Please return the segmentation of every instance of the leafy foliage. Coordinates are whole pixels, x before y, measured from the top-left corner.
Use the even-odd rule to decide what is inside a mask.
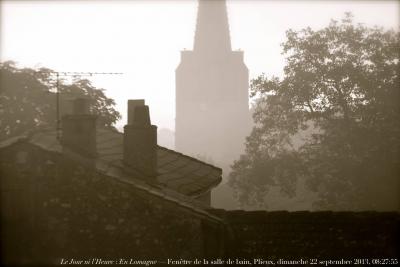
[[[0,63],[0,82],[1,86],[0,97],[0,140],[8,138],[22,133],[33,128],[41,126],[55,127],[56,121],[56,95],[54,91],[55,84],[54,75],[51,74],[52,70],[43,68],[37,70],[29,68],[18,69],[13,61]],[[59,87],[60,93],[61,113],[66,112],[67,105],[63,104],[76,97],[88,97],[91,101],[92,112],[98,115],[98,125],[101,127],[111,127],[120,118],[120,114],[114,109],[115,104],[114,100],[107,98],[102,89],[97,89],[87,80],[78,79],[70,83],[60,79]]]
[[[387,31],[377,27],[372,28],[353,24],[351,14],[347,14],[341,22],[332,21],[328,27],[315,31],[309,28],[296,32],[291,30],[287,31],[287,40],[283,45],[283,53],[286,57],[287,62],[282,80],[276,77],[268,78],[263,74],[251,82],[251,95],[255,101],[254,120],[255,126],[246,143],[246,152],[233,166],[233,171],[230,176],[230,184],[235,190],[240,201],[245,204],[263,204],[266,193],[273,187],[279,187],[284,196],[294,197],[299,182],[304,182],[308,189],[318,193],[318,200],[313,204],[318,209],[399,209],[399,193],[400,161],[399,146],[400,142],[399,93],[399,32]]]

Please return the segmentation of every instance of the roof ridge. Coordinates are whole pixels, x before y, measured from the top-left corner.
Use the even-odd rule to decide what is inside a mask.
[[[157,147],[168,151],[182,156],[203,164],[209,166],[213,168],[221,171],[222,173],[222,168],[217,167],[209,163],[205,162],[193,157],[186,155],[182,153],[165,147],[158,145],[157,146]]]

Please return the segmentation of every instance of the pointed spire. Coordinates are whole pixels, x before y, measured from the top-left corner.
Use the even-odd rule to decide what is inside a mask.
[[[226,4],[226,0],[199,0],[198,9],[197,20],[194,44],[194,51],[205,51],[216,52],[218,53],[231,51],[231,45],[227,12]]]

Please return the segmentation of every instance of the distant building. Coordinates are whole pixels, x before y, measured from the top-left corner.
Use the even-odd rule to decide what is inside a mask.
[[[194,42],[194,47],[192,51],[187,50],[181,51],[181,61],[176,70],[176,132],[175,147],[177,151],[211,160],[220,166],[226,171],[231,163],[243,152],[245,137],[249,132],[250,126],[250,116],[248,104],[248,69],[244,63],[242,51],[232,51],[226,5],[224,0],[217,1],[199,0],[197,20]]]

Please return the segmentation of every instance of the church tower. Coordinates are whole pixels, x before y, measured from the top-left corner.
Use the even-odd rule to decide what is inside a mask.
[[[231,164],[243,151],[245,139],[249,132],[250,126],[250,119],[248,103],[248,69],[244,63],[242,51],[232,51],[226,4],[225,0],[199,0],[193,51],[181,51],[181,61],[176,70],[176,128],[175,149],[180,152],[210,160],[215,164],[223,167],[225,175]]]

